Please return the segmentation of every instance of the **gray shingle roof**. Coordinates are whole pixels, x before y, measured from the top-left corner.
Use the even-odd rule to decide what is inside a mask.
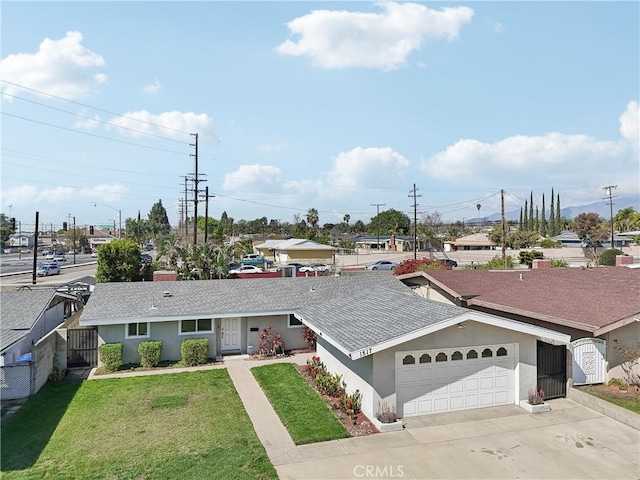
[[[20,291],[0,291],[0,350],[3,350],[11,345],[27,334],[41,314],[49,305],[52,299],[55,294],[55,290],[22,290]]]
[[[120,323],[141,319],[148,321],[164,321],[171,318],[202,316],[247,316],[274,313],[289,313],[306,306],[320,304],[336,298],[346,300],[362,291],[369,291],[374,288],[407,293],[408,288],[391,275],[337,276],[312,277],[187,281],[120,283],[105,283],[97,285],[82,313],[80,321],[81,325],[94,325]],[[169,292],[171,296],[165,297],[163,292]]]
[[[342,297],[299,309],[295,314],[324,334],[325,334],[351,352],[378,345],[452,318],[468,313],[467,309],[444,303],[427,300],[409,291],[393,291],[375,288],[361,291],[350,297],[347,303]]]

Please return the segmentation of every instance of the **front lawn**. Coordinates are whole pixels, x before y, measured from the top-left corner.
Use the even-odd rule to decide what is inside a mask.
[[[263,479],[278,477],[254,431],[250,420],[226,370],[207,371],[53,384],[47,385],[2,424],[2,478],[94,479]]]
[[[262,388],[282,422],[289,432],[294,442],[298,445],[349,437],[349,433],[323,400],[308,384],[291,363],[277,363],[250,369]]]

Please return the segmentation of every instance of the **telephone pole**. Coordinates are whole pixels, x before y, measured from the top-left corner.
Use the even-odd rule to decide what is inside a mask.
[[[185,231],[185,241],[188,236],[188,209],[187,184],[189,177],[187,176],[181,176],[184,180],[184,197],[181,210],[181,221],[183,218],[183,223]]]
[[[205,189],[205,194],[203,198],[205,199],[205,226],[204,239],[204,243],[206,243],[208,238],[208,221],[209,217],[208,214],[209,198],[215,198],[215,195],[209,195],[209,190],[208,185]]]
[[[414,259],[417,259],[417,205],[418,207],[417,201],[417,197],[421,197],[423,195],[417,195],[417,190],[415,182],[413,185],[413,189],[408,192],[410,193],[409,197],[413,197],[414,221],[414,229],[413,233],[414,241]]]
[[[372,203],[371,206],[376,206],[377,208],[377,217],[376,215],[377,223],[377,249],[380,250],[380,228],[379,207],[382,206],[386,206],[385,204],[379,203]]]
[[[611,249],[615,248],[614,243],[614,236],[613,215],[612,190],[617,188],[617,185],[604,186],[603,189],[608,198],[610,205],[610,217],[611,239]]]
[[[193,198],[194,206],[194,222],[193,226],[194,232],[194,246],[197,245],[197,237],[198,205],[198,185],[200,181],[198,173],[198,135],[196,132],[195,134],[191,134],[191,136],[195,137],[195,143],[189,145],[195,148],[195,153],[190,155],[195,158],[195,168],[192,180],[194,184],[194,194]]]
[[[506,253],[505,255],[506,247],[506,231],[505,216],[504,195],[505,191],[502,188],[500,192],[501,194],[501,247],[503,266],[505,266],[506,258]]]

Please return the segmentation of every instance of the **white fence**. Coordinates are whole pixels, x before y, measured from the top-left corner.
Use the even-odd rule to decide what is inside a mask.
[[[583,338],[572,342],[573,350],[573,361],[572,376],[574,385],[597,384],[605,382],[606,372],[606,344],[604,340],[597,338]]]
[[[30,362],[26,364],[7,365],[0,367],[0,400],[9,400],[27,398],[32,394],[33,376],[33,364]]]

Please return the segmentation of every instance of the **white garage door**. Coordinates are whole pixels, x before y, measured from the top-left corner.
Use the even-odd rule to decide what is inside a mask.
[[[514,344],[501,344],[449,349],[425,350],[396,352],[396,388],[398,416],[410,416],[469,409],[514,403],[515,395],[514,373],[516,348]]]

